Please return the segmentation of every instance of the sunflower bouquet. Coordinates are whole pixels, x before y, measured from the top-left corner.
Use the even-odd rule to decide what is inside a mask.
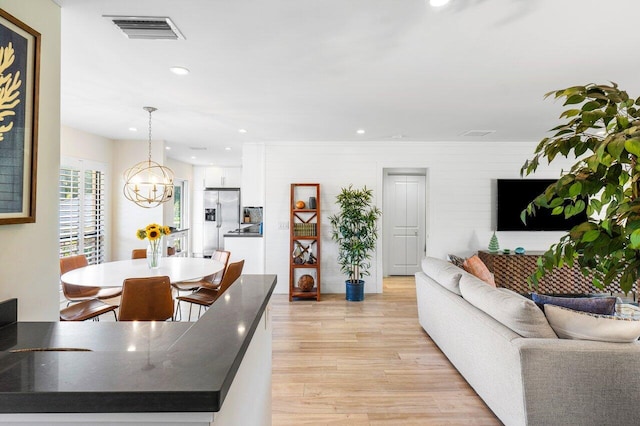
[[[156,268],[158,265],[158,260],[160,252],[160,243],[163,235],[169,235],[171,232],[169,226],[162,226],[154,223],[148,225],[142,229],[138,229],[136,233],[137,238],[141,240],[148,239],[149,241],[149,248],[147,258],[150,268]]]

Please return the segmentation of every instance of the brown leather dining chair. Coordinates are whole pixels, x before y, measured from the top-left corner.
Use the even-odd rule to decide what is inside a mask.
[[[124,280],[122,288],[122,295],[118,317],[118,321],[132,321],[136,320],[141,321],[164,321],[172,317],[174,308],[170,280],[169,276],[153,276],[155,277],[133,278],[129,278]]]
[[[118,306],[105,303],[97,299],[90,299],[81,301],[68,306],[60,311],[60,321],[84,321],[92,318],[95,321],[99,321],[99,316],[108,312],[113,312],[115,320],[117,320],[116,312],[115,311]]]
[[[244,259],[237,262],[230,263],[219,286],[217,288],[205,287],[201,287],[193,293],[186,296],[177,297],[178,304],[177,309],[180,313],[181,317],[180,302],[182,301],[190,303],[188,320],[190,320],[191,316],[191,309],[194,303],[195,304],[199,305],[198,317],[199,319],[202,307],[208,308],[241,276],[244,263]]]
[[[143,259],[147,257],[147,250],[145,249],[134,249],[132,250],[131,259]]]
[[[217,288],[220,284],[227,268],[231,252],[222,250],[216,250],[210,259],[219,261],[225,265],[222,270],[214,274],[202,278],[198,280],[191,280],[172,283],[172,285],[177,291],[179,297],[181,291],[189,292],[193,292],[202,287]]]
[[[99,300],[109,299],[120,296],[122,292],[120,288],[106,288],[86,286],[81,286],[69,284],[61,280],[62,289],[64,297],[68,300],[68,306],[72,303],[94,299],[101,299]],[[63,257],[59,259],[60,267],[60,275],[75,269],[82,267],[87,266],[88,262],[86,256],[81,254],[72,256]]]

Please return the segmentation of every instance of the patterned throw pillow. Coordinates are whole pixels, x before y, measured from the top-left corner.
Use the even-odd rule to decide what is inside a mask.
[[[640,320],[637,320],[615,316],[593,314],[589,313],[572,310],[564,307],[547,304],[545,307],[545,314],[549,323],[559,338],[570,339],[589,340],[620,343],[629,343],[637,341],[640,336]]]
[[[540,306],[543,305],[550,304],[567,308],[578,311],[604,315],[614,315],[616,311],[616,297],[557,297],[533,293],[532,294],[532,300]]]
[[[460,268],[463,268],[463,265],[466,259],[467,258],[460,257],[452,254],[448,254],[449,261],[454,265]]]
[[[463,262],[463,268],[469,273],[484,281],[493,287],[496,287],[495,281],[493,276],[484,263],[476,254]]]

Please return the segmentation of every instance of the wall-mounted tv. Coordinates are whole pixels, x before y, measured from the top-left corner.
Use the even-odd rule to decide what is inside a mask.
[[[526,226],[521,220],[521,213],[531,201],[546,190],[548,186],[557,181],[553,179],[497,179],[497,231],[568,231],[574,226],[587,220],[586,212],[567,219],[563,215],[551,215],[551,209],[536,209],[536,215],[527,217]]]

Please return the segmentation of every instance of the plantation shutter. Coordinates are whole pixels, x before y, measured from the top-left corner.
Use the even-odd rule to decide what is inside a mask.
[[[59,255],[62,257],[78,254],[79,241],[78,240],[80,221],[80,208],[79,195],[80,171],[76,169],[60,167],[60,180],[59,185],[60,189],[59,216],[59,234],[60,246]]]
[[[79,254],[84,254],[90,264],[102,263],[105,259],[105,223],[106,219],[105,180],[104,172],[93,165],[79,160],[73,161],[67,160],[74,165],[60,167],[59,237],[60,245],[59,253],[60,257]]]

